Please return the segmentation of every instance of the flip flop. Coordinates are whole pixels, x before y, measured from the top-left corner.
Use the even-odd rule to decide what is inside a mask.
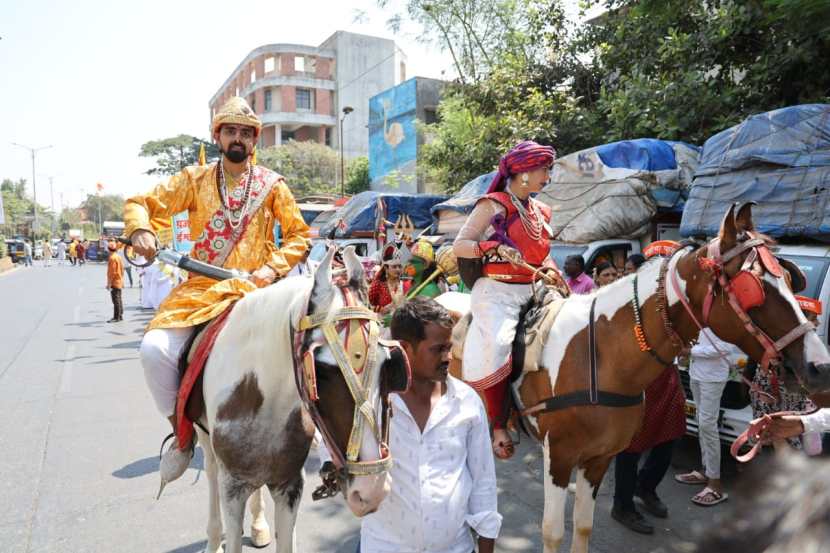
[[[710,507],[726,501],[728,498],[728,494],[724,493],[719,493],[715,491],[707,486],[697,494],[691,498],[691,501],[697,505],[705,507]]]
[[[691,472],[683,474],[677,474],[673,476],[676,482],[687,485],[704,485],[708,483],[708,479],[703,474],[696,470],[691,471]]]

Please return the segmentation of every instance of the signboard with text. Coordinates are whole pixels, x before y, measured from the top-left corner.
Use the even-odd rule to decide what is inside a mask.
[[[177,251],[183,253],[188,253],[192,250],[193,243],[191,239],[188,212],[184,211],[173,216],[172,220],[173,242],[173,248]]]

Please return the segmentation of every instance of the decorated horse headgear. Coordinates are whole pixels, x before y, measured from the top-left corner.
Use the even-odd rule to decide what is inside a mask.
[[[775,342],[763,330],[754,323],[747,311],[763,304],[766,296],[761,278],[765,271],[776,278],[783,278],[785,273],[783,266],[769,249],[765,240],[747,229],[748,239],[740,242],[726,252],[722,252],[719,238],[708,243],[707,257],[698,257],[698,263],[703,270],[709,272],[712,276],[702,308],[702,322],[697,320],[688,301],[680,287],[676,269],[670,272],[672,285],[681,302],[693,321],[700,329],[707,326],[716,295],[716,286],[720,287],[727,297],[728,302],[750,335],[756,339],[764,350],[764,354],[760,362],[761,369],[768,372],[770,364],[781,357],[781,352],[790,344],[814,328],[810,322],[801,323]],[[725,270],[726,264],[746,251],[750,251],[735,277],[728,277]],[[794,264],[785,262],[797,281],[804,281],[804,277]],[[773,378],[775,387],[778,379]]]
[[[803,312],[806,311],[816,314],[814,315],[822,315],[822,302],[819,300],[799,295],[795,295],[795,298]]]
[[[384,393],[403,393],[408,389],[411,381],[411,370],[406,355],[397,341],[381,339],[377,313],[357,304],[350,290],[346,286],[341,290],[346,306],[333,313],[321,313],[305,316],[301,319],[295,338],[295,377],[302,397],[311,416],[325,441],[336,467],[351,476],[371,475],[386,472],[391,468],[392,458],[388,447],[390,420],[389,408]],[[301,352],[304,333],[318,327],[322,330],[326,342],[346,383],[355,404],[352,428],[345,453],[341,452],[315,405],[320,400],[317,388],[317,375],[314,355],[317,348],[322,347],[322,342],[313,342],[305,352]],[[404,369],[401,374],[387,374],[381,379],[383,406],[381,423],[373,403],[375,375],[381,366],[377,358],[377,349],[379,345],[399,352],[404,362]],[[358,461],[364,429],[371,431],[380,447],[380,459],[373,461]],[[345,340],[341,340],[340,333],[346,333]]]
[[[489,193],[503,190],[507,181],[511,176],[543,167],[551,167],[555,160],[556,152],[552,147],[541,145],[533,141],[522,141],[501,158],[497,172],[487,191]]]
[[[660,240],[651,243],[643,249],[643,254],[646,259],[656,256],[667,257],[665,256],[670,256],[681,247],[681,244],[675,241],[669,240]]]

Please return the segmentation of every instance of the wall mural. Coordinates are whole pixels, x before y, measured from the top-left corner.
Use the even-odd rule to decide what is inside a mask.
[[[416,107],[416,79],[412,79],[371,98],[369,104],[369,140],[370,178],[373,189],[392,190],[403,192],[417,192],[417,185],[415,179],[415,163],[417,156]]]

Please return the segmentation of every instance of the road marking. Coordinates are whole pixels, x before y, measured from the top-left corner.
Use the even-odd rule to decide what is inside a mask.
[[[59,395],[65,395],[71,393],[71,386],[75,353],[76,352],[76,348],[75,344],[69,344],[66,349],[62,371],[61,382],[59,390]]]
[[[76,305],[73,310],[73,323],[78,323],[80,318],[80,305]]]

